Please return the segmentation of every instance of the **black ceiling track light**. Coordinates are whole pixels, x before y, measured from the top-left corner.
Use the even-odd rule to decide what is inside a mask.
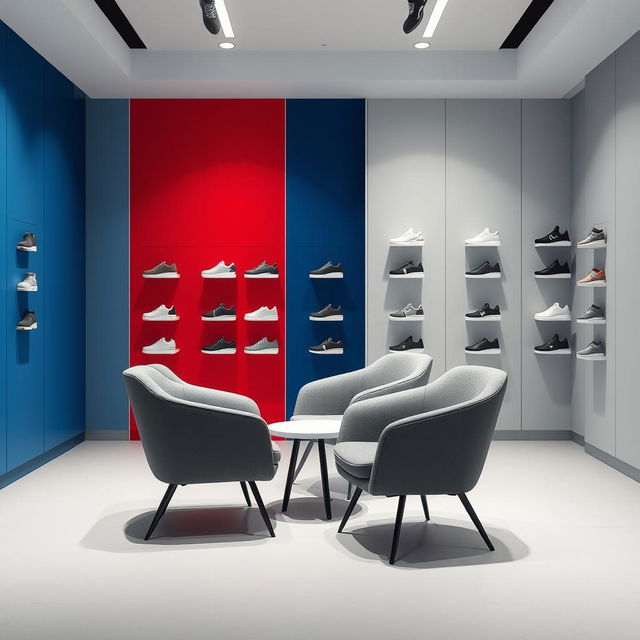
[[[125,15],[116,0],[93,0],[101,10],[130,49],[146,49],[147,47]]]
[[[518,22],[502,44],[500,49],[517,49],[522,43],[533,29],[552,4],[554,0],[532,0],[532,1]]]

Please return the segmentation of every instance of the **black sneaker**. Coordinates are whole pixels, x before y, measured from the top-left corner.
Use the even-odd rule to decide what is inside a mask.
[[[389,278],[424,278],[424,270],[421,262],[417,265],[410,261],[398,269],[392,270],[389,273]]]
[[[568,341],[568,339],[560,340],[558,334],[555,334],[552,339],[542,345],[536,346],[534,349],[535,352],[540,353],[557,353],[570,354],[571,352]]]
[[[344,346],[342,340],[333,340],[332,338],[328,338],[318,345],[309,348],[309,352],[315,354],[342,354],[344,351]]]
[[[556,226],[553,231],[542,237],[535,239],[535,246],[553,244],[557,246],[571,246],[568,230],[561,232],[559,226]]]
[[[474,269],[469,271],[465,274],[467,278],[501,278],[501,272],[499,262],[492,266],[488,261],[486,261]]]
[[[231,306],[227,309],[224,304],[220,303],[218,307],[209,312],[203,313],[201,317],[203,321],[231,321],[236,320],[236,311],[235,306]]]
[[[551,264],[542,270],[535,271],[535,277],[556,278],[569,278],[571,275],[571,271],[567,262],[561,265],[557,259]]]
[[[37,252],[36,238],[35,234],[29,232],[24,234],[23,240],[19,241],[16,246],[17,250],[29,252]]]
[[[223,337],[216,342],[211,345],[202,347],[200,351],[204,354],[236,354],[236,344],[234,340],[228,341]]]
[[[405,34],[409,34],[415,30],[420,24],[423,18],[425,5],[427,4],[428,0],[408,0],[409,8],[409,13],[403,25],[403,30]]]
[[[500,317],[501,314],[499,304],[495,308],[491,308],[489,304],[485,303],[481,308],[476,311],[465,314],[467,319],[478,320],[482,320],[486,319],[490,320],[494,320]]]
[[[32,330],[37,329],[37,323],[36,316],[35,312],[28,311],[24,313],[24,314],[21,320],[17,323],[16,328],[18,330]]]
[[[577,318],[577,323],[605,323],[605,316],[603,311],[601,307],[597,305],[592,304],[586,312],[582,315]]]
[[[265,260],[259,265],[252,269],[245,271],[244,276],[246,278],[277,278],[279,277],[277,264],[269,265]]]
[[[341,263],[335,265],[330,261],[318,269],[312,270],[309,275],[310,278],[343,278],[343,267]]]
[[[221,25],[218,13],[215,4],[215,0],[200,0],[200,4],[202,11],[203,22],[208,31],[214,35],[217,35],[221,29]]]
[[[491,341],[486,338],[483,338],[478,342],[465,348],[465,351],[469,353],[499,354],[501,353],[498,339]]]
[[[314,312],[309,315],[310,320],[315,321],[343,321],[343,314],[341,306],[336,307],[338,308],[333,308],[332,305],[328,305],[318,312]]]
[[[420,350],[424,349],[424,345],[422,339],[417,340],[419,341],[414,341],[412,336],[410,336],[400,343],[389,347],[389,351],[396,352],[405,352],[411,350]]]

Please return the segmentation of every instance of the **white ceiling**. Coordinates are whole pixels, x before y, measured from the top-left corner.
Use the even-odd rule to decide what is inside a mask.
[[[226,6],[234,29],[236,47],[243,51],[407,51],[421,38],[436,0],[429,0],[422,24],[411,34],[405,36],[402,26],[408,12],[408,0],[226,0]],[[496,51],[522,15],[531,0],[449,0],[432,43],[433,50]],[[223,36],[213,37],[203,26],[198,0],[118,0],[119,5],[148,48],[154,51],[215,51]]]
[[[556,0],[518,51],[496,50],[528,3],[524,0],[450,0],[430,49],[418,51],[412,47],[423,29],[405,38],[400,28],[406,12],[406,0],[227,0],[236,33],[237,48],[228,52],[210,46],[218,40],[199,27],[198,0],[120,0],[122,7],[151,50],[130,50],[92,0],[0,0],[0,18],[91,97],[233,97],[504,98],[560,98],[573,90],[595,66],[640,29],[640,0]],[[181,11],[187,4],[196,9],[188,12]],[[315,48],[325,40],[327,48]]]

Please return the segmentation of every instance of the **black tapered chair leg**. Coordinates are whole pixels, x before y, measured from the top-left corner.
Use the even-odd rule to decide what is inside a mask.
[[[362,492],[362,488],[356,487],[354,491],[350,502],[338,529],[338,533],[341,533],[346,525],[357,503]]]
[[[426,521],[430,521],[430,516],[427,499],[425,495],[421,495],[421,500],[424,513]]]
[[[321,479],[325,509],[325,513],[327,520],[331,520],[332,516],[330,490],[328,476],[327,464],[325,447],[325,443],[323,439],[317,440],[320,464]]]
[[[293,443],[292,451],[286,483],[282,506],[282,511],[286,512],[289,503],[295,472],[296,465],[300,444],[300,439],[295,439]]]
[[[406,496],[399,496],[397,512],[395,524],[392,544],[389,561],[391,565],[395,564],[396,555],[399,541],[405,504],[406,500]]]
[[[248,507],[251,507],[252,505],[250,497],[247,486],[245,481],[241,481],[240,483],[244,497],[246,501]]]
[[[177,484],[169,484],[169,485],[162,499],[144,539],[148,541],[160,520],[165,513],[168,506],[177,488]]]
[[[489,537],[474,510],[466,495],[467,494],[458,494],[459,498],[466,510],[490,551],[495,551],[494,547]]]
[[[275,533],[269,516],[255,482],[256,481],[249,481],[249,485],[251,489],[265,524],[266,525],[271,537],[275,537]]]

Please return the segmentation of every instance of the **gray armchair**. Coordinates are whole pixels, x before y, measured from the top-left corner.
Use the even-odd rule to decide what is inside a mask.
[[[257,480],[271,480],[275,475],[280,457],[279,449],[271,441],[266,423],[260,416],[257,405],[251,399],[238,395],[187,384],[162,365],[135,366],[124,371],[125,384],[139,431],[145,455],[154,476],[169,485],[145,537],[147,541],[165,512],[178,485],[241,481],[247,504],[251,505],[244,481],[250,486],[270,535],[275,536],[274,531],[256,484]]]
[[[446,494],[458,496],[490,550],[494,548],[466,495],[476,485],[484,465],[506,388],[507,376],[503,370],[476,366],[455,367],[426,387],[371,399],[351,405],[344,414],[337,445],[334,450],[336,466],[339,474],[356,487],[352,498],[338,531],[342,532],[363,490],[373,495],[399,496],[390,560],[390,565],[395,562],[405,503],[407,495],[420,495],[426,519],[430,520],[426,495]]]

